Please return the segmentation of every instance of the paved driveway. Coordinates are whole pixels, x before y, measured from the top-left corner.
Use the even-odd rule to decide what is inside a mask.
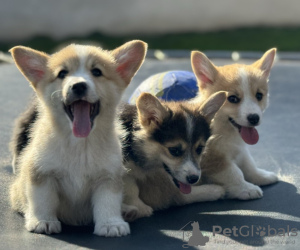
[[[264,194],[263,199],[247,201],[228,200],[195,204],[183,207],[172,208],[166,211],[155,212],[152,217],[141,219],[131,224],[131,236],[116,239],[96,237],[92,233],[93,227],[74,227],[64,226],[61,234],[48,236],[29,233],[24,228],[24,219],[10,209],[8,194],[8,187],[13,179],[11,167],[11,157],[8,150],[8,144],[14,120],[26,105],[32,91],[28,84],[17,70],[14,65],[6,64],[0,65],[0,208],[0,249],[132,249],[181,249],[186,240],[191,236],[191,222],[197,221],[203,234],[209,237],[209,241],[203,249],[233,249],[250,248],[260,246],[264,249],[299,249],[300,241],[300,236],[288,236],[287,231],[293,228],[300,229],[300,140],[299,136],[300,122],[300,61],[278,61],[272,71],[270,81],[270,105],[265,114],[263,124],[259,127],[260,141],[250,149],[259,167],[276,172],[281,178],[280,183],[263,188]],[[158,61],[148,58],[124,95],[126,100],[137,84],[150,75],[159,72],[172,69],[191,70],[189,59],[182,59]],[[212,235],[213,228],[218,229],[228,228],[227,235]],[[233,62],[226,60],[212,60],[218,65],[228,64]],[[237,228],[236,234],[230,233],[231,228]],[[285,236],[266,236],[278,233]],[[186,225],[184,233],[180,229]]]

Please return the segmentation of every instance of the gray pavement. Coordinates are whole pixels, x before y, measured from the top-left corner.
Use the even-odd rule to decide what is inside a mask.
[[[9,64],[0,64],[0,132],[0,245],[0,249],[129,249],[183,249],[183,245],[191,235],[191,222],[198,221],[202,233],[209,238],[209,242],[202,249],[250,249],[254,247],[259,247],[263,249],[299,249],[300,243],[300,236],[287,235],[287,231],[293,228],[300,229],[300,175],[300,146],[299,133],[300,114],[299,110],[300,104],[300,61],[278,61],[271,72],[270,85],[270,105],[265,113],[263,123],[259,128],[260,140],[257,145],[249,147],[259,167],[276,172],[280,177],[281,181],[277,184],[262,188],[265,196],[261,199],[249,201],[227,200],[194,204],[182,207],[176,207],[163,211],[155,212],[152,217],[141,219],[131,224],[131,235],[126,237],[114,239],[97,237],[92,234],[93,227],[77,227],[63,226],[63,233],[56,235],[38,235],[27,232],[24,228],[24,219],[12,211],[9,204],[8,188],[13,179],[10,154],[8,150],[8,144],[14,119],[23,111],[26,106],[32,91],[28,84],[15,67]],[[152,74],[168,70],[191,70],[189,59],[185,58],[160,61],[148,58],[125,93],[123,100],[128,99],[129,95],[141,81]],[[213,237],[213,228],[220,228],[241,229],[235,235],[227,229],[227,236],[217,234]],[[228,60],[213,60],[218,65],[233,63]],[[275,229],[277,233],[285,236],[266,236],[275,233]],[[179,230],[187,224],[183,232]],[[248,231],[250,236],[244,236]],[[198,247],[188,247],[193,250]]]

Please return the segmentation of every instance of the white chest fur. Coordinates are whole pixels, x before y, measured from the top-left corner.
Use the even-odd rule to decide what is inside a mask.
[[[88,138],[75,138],[71,133],[64,135],[57,133],[51,133],[41,140],[34,140],[32,145],[35,149],[34,160],[35,169],[41,174],[54,177],[62,190],[72,200],[79,200],[81,195],[85,195],[92,190],[95,185],[99,184],[103,180],[119,174],[121,175],[123,171],[121,149],[118,141],[114,134],[107,134],[103,135],[94,131]]]

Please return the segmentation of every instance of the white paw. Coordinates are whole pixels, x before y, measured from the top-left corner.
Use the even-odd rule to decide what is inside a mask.
[[[34,218],[30,219],[28,219],[25,226],[28,231],[41,234],[45,234],[60,233],[61,231],[61,222],[57,220],[50,221],[42,220],[38,220]]]
[[[212,184],[208,185],[211,186],[209,192],[209,196],[207,201],[214,201],[219,199],[224,198],[225,194],[225,189],[221,186]]]
[[[130,232],[129,224],[121,219],[117,220],[115,220],[111,222],[108,222],[103,224],[95,225],[94,234],[99,235],[97,236],[114,237],[119,237],[128,235]]]
[[[213,184],[203,184],[199,186],[192,186],[192,191],[190,194],[182,195],[182,197],[185,203],[203,202],[210,201],[214,201],[224,197],[225,195],[225,190],[222,186]]]
[[[272,172],[261,169],[257,169],[258,171],[257,175],[252,178],[249,181],[254,184],[257,185],[261,186],[268,185],[278,182],[279,179],[278,178],[276,174]]]
[[[137,207],[132,205],[122,204],[122,215],[125,221],[131,222],[135,220],[136,218],[137,220],[138,214],[138,209]]]
[[[257,186],[247,182],[246,182],[241,185],[231,186],[230,186],[226,188],[227,194],[227,198],[235,199],[246,200],[262,198],[263,196],[263,192],[260,187]]]

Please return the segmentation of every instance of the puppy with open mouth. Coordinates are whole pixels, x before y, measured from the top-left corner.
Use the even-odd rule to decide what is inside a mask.
[[[124,170],[122,159],[121,145],[118,139],[115,125],[116,109],[123,91],[128,85],[144,60],[147,48],[146,44],[141,41],[131,41],[112,51],[106,51],[100,48],[73,44],[66,47],[53,55],[49,55],[26,47],[18,46],[11,49],[12,55],[18,68],[30,83],[36,94],[36,98],[29,109],[20,117],[16,124],[11,144],[13,155],[13,167],[17,177],[11,188],[11,201],[13,209],[25,215],[25,226],[27,230],[37,233],[59,233],[61,229],[61,222],[72,225],[83,225],[95,222],[94,234],[107,237],[122,236],[130,233],[129,225],[123,219],[121,214],[122,192],[122,177]]]
[[[248,149],[246,144],[253,145],[257,143],[259,139],[259,135],[256,128],[261,123],[264,110],[267,108],[269,100],[269,86],[268,81],[270,73],[276,53],[276,49],[270,49],[258,60],[250,65],[238,64],[228,65],[217,67],[202,53],[197,51],[193,51],[191,57],[191,63],[198,82],[199,92],[199,96],[194,98],[193,102],[201,103],[218,91],[228,91],[228,98],[217,114],[211,127],[213,135],[208,141],[206,154],[203,157],[203,176],[208,180],[221,185],[225,188],[227,197],[231,198],[244,200],[260,198],[264,195],[259,186],[272,184],[278,181],[276,174],[257,167]]]
[[[155,97],[148,93],[143,93],[137,100],[136,105],[125,105],[119,115],[123,132],[121,140],[122,141],[125,166],[128,170],[128,173],[124,175],[124,194],[123,215],[126,220],[131,221],[141,217],[150,216],[154,210],[163,209],[176,205],[182,205],[196,202],[217,200],[223,196],[224,190],[221,186],[215,185],[208,185],[194,186],[199,180],[201,176],[201,164],[200,164],[202,153],[205,149],[205,144],[210,135],[210,130],[209,125],[214,116],[226,99],[226,92],[220,92],[213,95],[200,107],[191,103],[185,102],[162,102]]]

